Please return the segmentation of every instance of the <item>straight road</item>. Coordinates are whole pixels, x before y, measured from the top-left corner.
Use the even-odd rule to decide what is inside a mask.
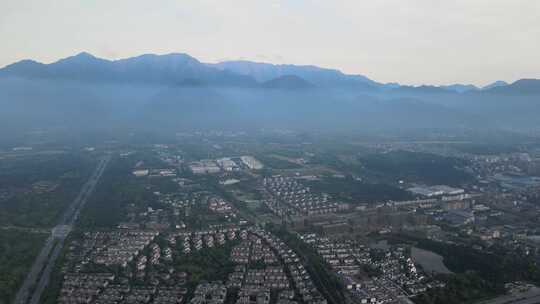
[[[53,229],[51,234],[45,243],[40,253],[34,262],[31,269],[17,294],[13,303],[16,304],[39,303],[40,298],[43,291],[49,282],[50,276],[56,261],[63,247],[65,240],[70,232],[87,200],[94,190],[106,167],[112,156],[108,155],[101,159],[96,169],[90,178],[83,186],[78,195],[65,212],[57,226]]]

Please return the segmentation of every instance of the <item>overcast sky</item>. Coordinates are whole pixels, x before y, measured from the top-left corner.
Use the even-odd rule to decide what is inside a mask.
[[[406,84],[433,84],[470,83],[481,85],[497,80],[513,81],[520,78],[540,78],[540,1],[534,0],[266,0],[0,0],[0,66],[28,58],[47,63],[85,50],[97,56],[112,59],[128,57],[145,53],[187,53],[205,62],[239,59],[276,63],[311,64],[339,69],[347,73],[362,74],[381,82],[398,82]]]

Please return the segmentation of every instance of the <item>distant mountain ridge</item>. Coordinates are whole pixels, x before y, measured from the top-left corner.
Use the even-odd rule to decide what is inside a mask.
[[[264,82],[284,76],[293,75],[299,77],[316,86],[322,87],[341,86],[345,86],[371,88],[376,88],[382,85],[362,75],[347,75],[338,70],[322,68],[316,66],[306,65],[276,64],[262,63],[246,61],[227,61],[209,65],[222,70],[253,77],[260,82]]]
[[[252,86],[256,84],[255,80],[250,77],[219,70],[211,67],[186,54],[177,54],[157,55],[149,54],[118,60],[109,60],[98,58],[88,53],[82,53],[66,58],[50,64],[44,64],[33,61],[25,60],[9,65],[0,70],[0,76],[14,76],[23,78],[56,79],[63,79],[96,82],[112,82],[143,83],[169,85],[175,85],[184,83],[188,80],[196,80],[215,85]]]
[[[230,61],[213,64],[202,63],[190,55],[179,53],[160,55],[148,54],[117,60],[109,60],[96,57],[86,52],[82,52],[76,55],[65,58],[49,64],[45,64],[30,60],[24,60],[8,65],[0,70],[0,77],[4,76],[19,77],[29,79],[65,79],[78,81],[140,83],[171,85],[181,85],[192,82],[203,84],[229,86],[252,87],[256,86],[269,87],[266,83],[272,80],[278,81],[285,76],[294,76],[310,84],[302,86],[306,88],[321,87],[347,87],[373,91],[384,86],[362,75],[348,75],[336,70],[304,65],[278,65],[245,61]]]
[[[348,75],[339,71],[312,66],[278,65],[247,62],[204,63],[186,54],[146,55],[116,60],[100,59],[86,52],[49,64],[45,64],[30,60],[23,60],[0,69],[0,133],[11,135],[4,130],[18,130],[23,133],[42,128],[103,131],[156,130],[167,132],[188,129],[288,129],[304,131],[344,130],[348,132],[372,132],[377,135],[380,130],[422,130],[427,128],[467,130],[481,128],[493,130],[540,130],[540,101],[540,80],[525,79],[509,84],[498,82],[483,88],[462,84],[443,86],[406,86],[395,83],[379,83],[361,75]]]
[[[326,88],[340,88],[351,89],[367,92],[392,92],[396,94],[416,95],[421,94],[461,94],[474,92],[509,95],[530,95],[540,94],[540,80],[532,79],[522,79],[510,84],[503,81],[498,81],[481,88],[468,84],[407,86],[396,83],[382,84],[362,75],[349,75],[337,70],[308,65],[274,64],[245,61],[226,61],[214,64],[204,63],[187,54],[175,53],[162,55],[148,54],[123,59],[111,60],[96,57],[85,52],[62,59],[50,64],[45,64],[30,60],[22,60],[0,69],[0,77],[17,77],[27,79],[67,80],[85,82],[110,83],[141,83],[154,85],[197,86],[207,85],[218,86],[297,89]]]
[[[8,65],[0,70],[0,77],[7,76],[31,79],[57,79],[96,82],[114,82],[160,84],[165,85],[183,85],[191,83],[228,86],[251,87],[273,87],[269,81],[283,82],[283,76],[294,76],[297,83],[296,87],[309,88],[317,86],[340,86],[357,87],[361,89],[372,89],[381,85],[361,75],[347,75],[335,70],[321,68],[313,66],[301,66],[289,65],[277,66],[269,64],[245,62],[225,62],[218,64],[205,64],[186,54],[176,53],[161,55],[147,54],[123,59],[113,60],[102,59],[85,52],[62,59],[50,64],[45,64],[30,60],[24,60]],[[256,70],[258,72],[248,72],[242,67],[251,66],[247,71]],[[294,80],[289,77],[288,81]]]
[[[484,91],[492,94],[515,95],[540,95],[540,79],[521,79],[515,82],[508,85],[496,86]]]
[[[488,90],[497,87],[506,86],[510,84],[504,81],[499,80],[497,81],[496,81],[483,87],[482,86],[482,90]]]

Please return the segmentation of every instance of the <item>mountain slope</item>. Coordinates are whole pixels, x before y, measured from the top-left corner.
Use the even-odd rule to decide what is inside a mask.
[[[284,128],[310,130],[362,130],[430,128],[477,128],[540,129],[540,101],[540,80],[524,79],[506,86],[502,83],[484,90],[472,90],[460,94],[456,90],[467,89],[465,85],[447,87],[433,86],[412,87],[395,84],[381,85],[362,76],[347,75],[338,71],[309,66],[275,65],[245,62],[210,65],[184,54],[154,55],[150,54],[119,60],[98,59],[86,52],[47,65],[26,59],[0,69],[0,130],[26,130],[57,127],[75,130],[96,128],[111,129],[122,127],[128,129],[159,128],[168,133],[178,129],[231,128]]]
[[[482,90],[488,90],[497,87],[505,86],[509,85],[508,83],[504,81],[499,80],[483,87],[482,86]]]
[[[478,90],[478,87],[468,84],[470,85],[458,84],[452,84],[454,85],[450,85],[440,86],[441,88],[459,93],[469,92],[470,91],[474,91]]]
[[[285,75],[265,82],[261,85],[265,88],[278,89],[303,89],[315,87],[312,84],[301,78],[297,76],[291,75]]]
[[[354,87],[362,89],[375,89],[382,85],[362,75],[347,75],[337,70],[321,68],[320,67],[304,65],[292,65],[288,64],[278,65],[245,61],[227,61],[215,64],[210,64],[210,66],[218,68],[222,70],[252,77],[260,82],[264,82],[284,76],[289,75],[297,76],[318,87],[332,87],[337,86]]]
[[[484,91],[487,93],[493,94],[512,95],[540,95],[540,79],[521,79],[511,84],[504,86],[500,86],[494,87]]]
[[[26,60],[15,63],[0,70],[0,76],[12,76],[30,79],[48,79],[71,80],[92,82],[150,83],[164,85],[175,85],[190,80],[197,80],[205,83],[217,85],[252,86],[257,84],[251,77],[236,74],[210,67],[187,54],[178,54],[156,55],[150,54],[124,59],[112,61],[95,57],[87,53],[81,53],[74,56],[66,58],[50,64],[43,64]]]
[[[420,86],[400,86],[391,90],[393,92],[399,94],[453,94],[458,93],[454,91],[443,87],[430,85],[422,85]]]

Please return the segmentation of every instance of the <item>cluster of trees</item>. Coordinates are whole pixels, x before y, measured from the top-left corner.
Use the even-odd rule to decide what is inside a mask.
[[[474,271],[483,279],[494,284],[497,290],[504,292],[504,283],[515,281],[531,281],[536,283],[540,283],[540,268],[535,259],[524,255],[518,252],[495,246],[487,250],[476,250],[469,246],[440,243],[425,239],[421,239],[417,243],[419,247],[435,252],[443,256],[445,265],[451,270],[455,272],[462,273],[469,271]]]
[[[444,275],[439,275],[438,278],[447,284],[444,288],[433,289],[415,299],[416,304],[440,303],[444,304],[463,303],[471,303],[479,300],[496,296],[505,292],[504,284],[513,281],[529,281],[540,285],[540,268],[534,258],[526,256],[519,252],[500,247],[494,246],[486,250],[478,250],[466,245],[450,244],[414,237],[401,235],[392,241],[399,240],[415,244],[415,246],[431,251],[443,256],[445,265],[456,274]]]
[[[0,204],[0,222],[4,225],[11,225],[29,227],[53,227],[65,208],[76,196],[91,172],[95,163],[93,159],[74,154],[67,154],[53,157],[39,157],[29,158],[24,161],[4,162],[0,170],[0,185],[9,191],[14,190],[15,194]],[[48,181],[52,183],[58,183],[58,187],[49,192],[40,192],[32,191],[32,184],[39,181]],[[20,192],[16,189],[26,189]]]
[[[56,179],[68,175],[75,176],[79,173],[82,174],[86,171],[82,171],[89,165],[89,159],[80,154],[70,153],[65,154],[30,156],[21,157],[3,161],[0,164],[0,184],[5,188],[13,187],[17,188],[22,187],[26,187],[37,181]]]
[[[176,270],[180,271],[184,271],[190,274],[190,280],[189,284],[193,287],[199,282],[204,280],[209,281],[221,280],[225,282],[228,276],[234,269],[235,264],[229,260],[229,256],[233,246],[239,242],[228,242],[224,245],[211,248],[204,248],[199,251],[186,255],[183,254],[176,256],[174,262]],[[177,250],[182,251],[180,244],[178,244]]]
[[[372,154],[360,157],[359,160],[367,170],[371,171],[375,174],[386,176],[396,181],[401,179],[411,181],[415,181],[433,184],[447,184],[457,186],[471,180],[472,176],[463,170],[459,169],[467,164],[464,160],[446,157],[428,153],[403,151],[393,151],[388,153],[384,153]]]
[[[387,184],[377,183],[367,183],[355,180],[351,177],[347,177],[345,178],[326,178],[322,180],[309,182],[309,186],[314,190],[330,194],[333,197],[341,201],[348,202],[373,202],[391,200],[407,200],[413,198],[411,194],[404,190]]]
[[[486,299],[498,295],[500,292],[493,283],[485,280],[477,273],[473,272],[465,272],[465,273],[441,276],[438,277],[446,283],[445,288],[438,288],[429,290],[428,292],[420,295],[413,300],[417,304],[457,304],[474,303],[481,299]]]
[[[35,258],[38,254],[48,234],[33,233],[16,230],[0,230],[0,304],[6,304],[11,303],[16,294],[17,290],[24,280]]]
[[[81,213],[79,220],[80,227],[90,229],[115,227],[118,223],[126,220],[128,207],[131,203],[137,206],[147,206],[156,200],[151,191],[147,191],[144,186],[141,185],[142,181],[132,176],[132,171],[134,164],[133,160],[126,158],[120,158],[110,162],[102,176],[92,195],[87,202]]]

